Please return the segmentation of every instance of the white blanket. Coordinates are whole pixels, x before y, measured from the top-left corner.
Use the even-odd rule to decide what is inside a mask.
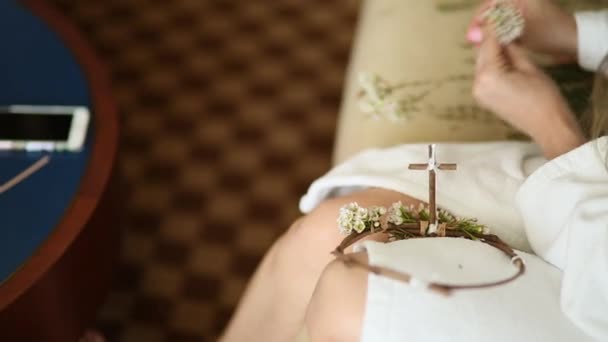
[[[511,246],[538,255],[524,254],[529,267],[527,273],[514,283],[495,289],[460,292],[448,299],[420,291],[388,279],[370,276],[365,320],[363,330],[364,341],[581,341],[593,339],[608,341],[608,174],[602,158],[606,152],[607,138],[602,138],[549,162],[543,159],[535,145],[526,143],[500,143],[439,145],[438,161],[459,163],[457,172],[441,172],[438,177],[438,204],[458,215],[478,218]],[[366,243],[371,263],[406,271],[429,281],[441,279],[456,283],[495,279],[515,271],[506,258],[487,246],[464,240],[439,239],[431,241],[407,241],[390,244]],[[405,145],[388,149],[364,151],[313,183],[300,204],[302,212],[309,212],[325,198],[363,187],[378,187],[394,190],[427,201],[428,177],[424,172],[407,170],[408,163],[426,162],[427,145]]]

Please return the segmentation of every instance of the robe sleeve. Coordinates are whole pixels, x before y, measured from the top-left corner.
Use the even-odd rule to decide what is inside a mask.
[[[605,56],[608,55],[608,10],[591,12],[580,12],[575,15],[577,24],[578,38],[578,56],[579,64],[585,69],[592,71],[597,70]]]
[[[563,271],[561,294],[561,306],[563,311],[575,324],[589,335],[601,341],[608,341],[608,166],[606,158],[608,138],[604,137],[580,147],[545,164],[528,177],[518,192],[516,200],[524,221],[526,232],[532,247],[536,254]]]

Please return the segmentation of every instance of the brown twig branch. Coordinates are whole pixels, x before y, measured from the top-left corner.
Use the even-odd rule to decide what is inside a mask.
[[[421,227],[427,222],[422,221],[415,223],[410,223],[399,225],[390,224],[381,231],[375,233],[370,231],[366,231],[358,234],[354,233],[346,237],[338,247],[331,253],[339,260],[345,263],[347,266],[360,268],[377,275],[383,276],[406,283],[411,283],[413,278],[410,274],[397,271],[384,267],[371,265],[360,261],[345,253],[346,249],[359,241],[375,234],[383,234],[388,235],[390,241],[402,240],[410,238],[432,238],[436,237],[465,238],[471,240],[476,240],[489,245],[499,250],[509,257],[513,265],[517,267],[517,271],[514,275],[502,280],[484,283],[467,285],[453,285],[442,283],[437,283],[431,282],[426,285],[429,290],[444,296],[450,295],[453,290],[466,290],[490,288],[506,284],[515,280],[524,274],[526,269],[525,263],[521,257],[517,255],[513,249],[501,240],[498,236],[490,234],[483,234],[461,230],[457,230],[455,225],[446,225],[444,230],[439,230],[444,234],[423,234]]]

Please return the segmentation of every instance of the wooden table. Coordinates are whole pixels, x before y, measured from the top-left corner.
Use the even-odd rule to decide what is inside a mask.
[[[56,10],[41,0],[22,2],[21,7],[13,0],[5,0],[0,5],[0,36],[4,49],[0,57],[0,105],[12,103],[42,104],[85,105],[90,107],[93,114],[84,151],[75,154],[53,153],[48,165],[28,179],[0,196],[0,341],[77,341],[84,329],[91,325],[108,289],[119,245],[116,215],[116,187],[113,175],[118,143],[118,118],[116,106],[111,96],[107,74],[93,51],[79,32]],[[35,153],[15,152],[1,152],[0,157],[0,183],[20,168],[39,158]]]

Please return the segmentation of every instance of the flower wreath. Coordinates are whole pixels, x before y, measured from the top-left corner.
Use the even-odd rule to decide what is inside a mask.
[[[525,273],[526,267],[523,258],[516,254],[514,250],[497,236],[490,234],[488,228],[475,220],[458,218],[442,208],[438,210],[438,226],[435,232],[429,233],[429,226],[430,213],[429,208],[421,205],[417,210],[412,206],[406,207],[400,202],[395,202],[389,209],[375,206],[368,208],[360,207],[356,202],[346,205],[340,209],[338,220],[340,232],[347,236],[332,253],[339,260],[350,266],[359,267],[369,272],[413,285],[420,286],[446,296],[455,290],[480,289],[493,287],[506,284],[517,279]],[[443,283],[427,282],[416,279],[412,275],[379,266],[374,266],[360,261],[345,252],[348,247],[365,238],[378,233],[387,236],[389,242],[417,238],[429,238],[440,237],[463,238],[481,242],[489,245],[503,252],[517,269],[515,274],[505,279],[492,282],[467,285],[452,285]]]

